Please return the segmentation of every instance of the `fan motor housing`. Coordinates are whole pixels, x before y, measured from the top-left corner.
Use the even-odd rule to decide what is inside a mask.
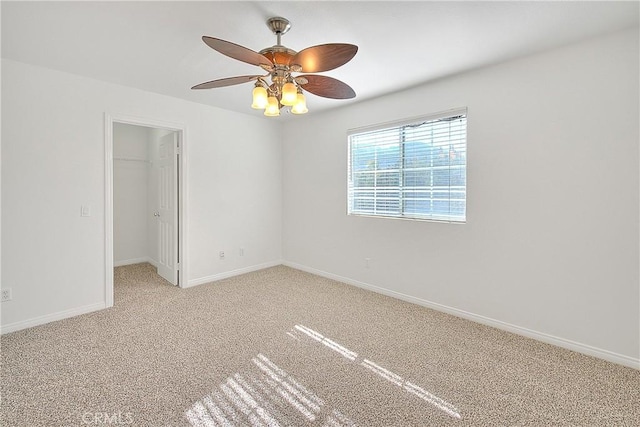
[[[259,53],[263,55],[273,62],[276,65],[288,65],[290,61],[298,52],[283,46],[276,45],[262,50]]]

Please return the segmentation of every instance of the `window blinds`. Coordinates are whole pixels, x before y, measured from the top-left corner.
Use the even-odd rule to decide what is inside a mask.
[[[462,222],[466,221],[466,111],[462,110],[435,118],[427,118],[392,126],[350,133],[349,138],[348,203],[348,214],[366,215]]]

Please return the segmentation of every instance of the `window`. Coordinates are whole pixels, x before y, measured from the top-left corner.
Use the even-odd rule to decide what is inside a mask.
[[[348,189],[348,214],[458,222],[466,222],[466,109],[434,116],[361,130],[349,132]]]

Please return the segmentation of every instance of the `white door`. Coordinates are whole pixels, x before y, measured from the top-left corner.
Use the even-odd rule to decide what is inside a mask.
[[[158,274],[174,285],[178,285],[178,277],[177,258],[178,254],[177,245],[178,224],[177,201],[177,190],[178,186],[177,177],[177,132],[173,132],[160,138],[159,148],[158,177],[159,181],[158,186],[159,209],[156,213],[158,228]]]

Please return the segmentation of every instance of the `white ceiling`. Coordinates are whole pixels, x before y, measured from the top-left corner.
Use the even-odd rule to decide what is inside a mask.
[[[639,25],[639,2],[432,2],[364,1],[216,2],[77,2],[2,2],[2,57],[259,116],[262,112],[250,109],[251,84],[193,92],[190,88],[195,84],[219,78],[262,73],[260,69],[219,54],[200,41],[202,34],[224,39],[257,51],[275,44],[276,39],[264,23],[271,16],[284,16],[292,22],[292,28],[283,38],[283,44],[297,51],[310,46],[325,43],[350,43],[360,46],[354,60],[325,74],[348,83],[357,93],[355,100],[330,100],[308,94],[309,113],[368,99],[433,80],[606,33]]]

